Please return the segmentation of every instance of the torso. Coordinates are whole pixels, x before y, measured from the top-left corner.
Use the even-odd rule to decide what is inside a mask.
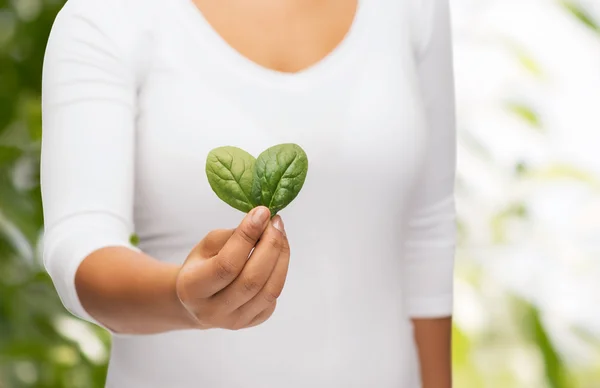
[[[204,171],[206,154],[214,147],[233,144],[255,155],[271,145],[294,141],[306,150],[309,161],[308,179],[298,197],[282,213],[291,245],[292,257],[287,282],[274,316],[262,326],[242,331],[179,332],[143,337],[115,337],[107,385],[111,388],[236,388],[321,388],[412,388],[417,386],[416,363],[410,325],[403,308],[402,285],[400,281],[401,239],[407,198],[423,156],[422,145],[426,135],[406,24],[404,1],[366,0],[357,7],[355,1],[225,1],[156,0],[158,16],[149,28],[151,50],[143,64],[145,71],[139,92],[136,149],[135,222],[141,249],[160,260],[182,263],[192,246],[212,229],[235,227],[243,215],[220,201],[210,189]]]

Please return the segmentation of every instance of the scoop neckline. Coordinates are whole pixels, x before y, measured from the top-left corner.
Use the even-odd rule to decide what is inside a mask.
[[[356,46],[361,40],[368,13],[366,6],[366,1],[358,0],[352,22],[342,40],[327,54],[316,62],[309,66],[296,72],[283,72],[261,65],[242,54],[229,44],[213,27],[207,20],[202,12],[192,0],[179,0],[184,18],[191,29],[197,41],[208,49],[207,53],[220,56],[222,60],[222,65],[227,67],[238,75],[267,86],[297,89],[305,89],[315,85],[340,71],[344,64],[361,50],[356,50]]]

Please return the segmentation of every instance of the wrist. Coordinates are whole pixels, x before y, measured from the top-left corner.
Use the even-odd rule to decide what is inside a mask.
[[[117,334],[153,334],[168,331],[196,328],[194,320],[181,304],[176,293],[176,284],[180,266],[170,263],[162,262],[144,254],[121,247],[107,247],[94,252],[81,263],[75,280],[77,293],[85,310],[97,321]]]
[[[182,329],[199,329],[200,326],[195,314],[186,307],[180,298],[177,289],[177,284],[180,270],[182,266],[180,265],[170,265],[166,270],[166,275],[168,295],[168,299],[173,315],[176,319],[178,326]]]

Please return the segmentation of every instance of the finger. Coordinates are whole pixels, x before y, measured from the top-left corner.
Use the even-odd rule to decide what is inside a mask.
[[[289,247],[287,243],[287,239],[285,239],[285,244],[278,259],[277,264],[263,288],[250,300],[232,313],[236,321],[248,322],[271,305],[275,303],[280,296],[283,290],[287,276],[290,259]]]
[[[270,213],[268,208],[262,206],[254,209],[245,217],[240,224],[232,233],[230,237],[225,243],[218,254],[208,260],[203,260],[191,263],[190,268],[184,268],[189,281],[193,282],[191,292],[199,297],[208,298],[224,288],[232,282],[239,274],[242,270],[252,249],[268,224]]]
[[[269,319],[273,314],[276,308],[276,302],[272,303],[269,307],[262,311],[255,317],[245,326],[242,328],[249,328],[257,326],[263,323]]]
[[[264,206],[259,206],[254,209],[246,216],[235,230],[230,238],[225,244],[219,253],[219,256],[233,260],[240,261],[244,264],[256,244],[267,227],[270,216],[270,212],[268,208]]]
[[[213,297],[211,303],[215,303],[228,306],[228,312],[232,312],[252,299],[264,287],[271,275],[277,263],[285,241],[284,234],[279,230],[283,228],[283,224],[279,216],[275,216],[267,228],[242,271],[236,279],[228,286]]]
[[[210,258],[218,254],[219,252],[231,237],[235,229],[218,229],[210,232],[200,242],[194,249],[198,256],[204,258]]]

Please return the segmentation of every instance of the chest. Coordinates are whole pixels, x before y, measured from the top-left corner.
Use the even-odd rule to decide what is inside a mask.
[[[303,147],[309,157],[309,173],[301,194],[286,211],[288,218],[295,213],[314,212],[317,217],[335,214],[339,217],[349,217],[347,209],[370,203],[394,213],[401,206],[403,194],[409,190],[424,157],[424,147],[428,135],[407,37],[376,25],[361,29],[324,61],[319,61],[308,70],[293,74],[281,74],[257,65],[223,46],[223,41],[211,39],[206,30],[195,30],[196,25],[182,23],[181,29],[166,29],[155,37],[153,56],[138,97],[136,211],[143,225],[161,227],[172,225],[185,229],[193,225],[197,231],[199,218],[206,223],[206,228],[229,227],[240,218],[236,210],[229,209],[212,193],[205,175],[205,158],[211,149],[226,145],[237,146],[255,155],[275,144],[293,142]],[[378,213],[363,215],[362,220]]]

